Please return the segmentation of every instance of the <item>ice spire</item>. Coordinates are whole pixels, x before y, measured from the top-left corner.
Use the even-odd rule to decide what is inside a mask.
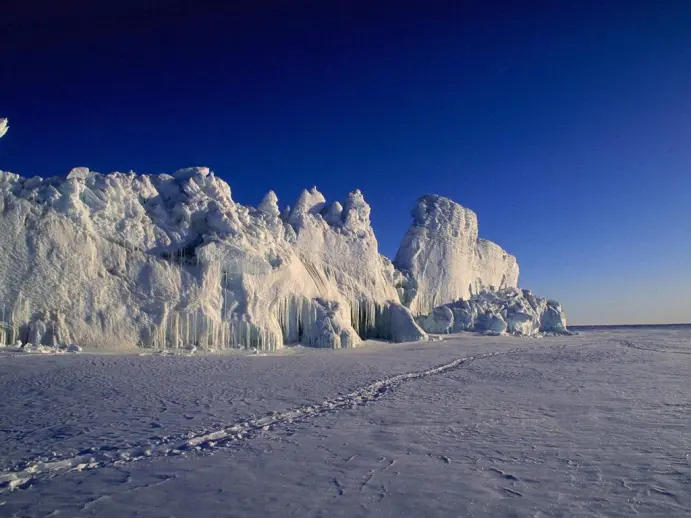
[[[278,198],[274,191],[270,190],[264,197],[258,207],[258,210],[265,215],[271,217],[278,217],[280,214],[278,203]]]
[[[323,195],[318,191],[316,187],[314,187],[309,191],[303,189],[295,204],[291,210],[288,218],[288,222],[295,227],[300,225],[300,223],[305,215],[310,214],[319,213],[324,206],[326,201]]]
[[[343,219],[345,227],[355,230],[366,229],[370,227],[370,207],[365,200],[360,190],[357,189],[349,193],[344,203],[343,212]]]

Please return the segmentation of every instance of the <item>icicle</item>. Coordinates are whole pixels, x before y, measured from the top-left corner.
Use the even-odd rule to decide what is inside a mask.
[[[185,315],[185,325],[186,331],[185,338],[185,342],[184,346],[187,347],[190,343],[191,345],[190,334],[190,333],[189,312],[188,311]]]
[[[192,343],[196,345],[197,341],[197,323],[198,317],[197,312],[195,312],[193,321],[192,326]]]
[[[222,320],[221,333],[221,347],[225,349],[227,346],[225,340],[225,335],[226,327],[224,322]]]
[[[202,318],[203,338],[204,348],[208,349],[210,346],[210,339],[209,335],[210,325],[208,316],[202,313]]]
[[[167,346],[166,338],[167,316],[167,311],[166,304],[164,301],[163,306],[163,314],[164,322],[161,330],[162,336],[162,343],[164,350]]]
[[[176,317],[175,321],[176,325],[176,341],[175,346],[177,350],[180,346],[180,337],[181,333],[180,320],[180,314],[176,312]]]

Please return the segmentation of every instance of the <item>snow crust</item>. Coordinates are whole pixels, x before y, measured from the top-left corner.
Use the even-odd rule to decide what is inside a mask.
[[[437,306],[461,299],[466,299],[485,290],[497,290],[518,286],[519,268],[515,257],[509,254],[495,243],[479,238],[477,217],[474,212],[444,197],[436,195],[425,195],[419,199],[412,212],[413,223],[404,237],[393,264],[405,274],[399,283],[401,297],[415,315],[428,314]]]
[[[495,292],[482,292],[467,299],[437,307],[428,315],[418,319],[419,324],[427,333],[445,334],[463,331],[473,331],[499,335],[504,333],[529,336],[544,333],[551,333],[569,335],[566,318],[561,306],[558,302],[536,296],[528,290],[521,290],[514,288],[508,288]]]

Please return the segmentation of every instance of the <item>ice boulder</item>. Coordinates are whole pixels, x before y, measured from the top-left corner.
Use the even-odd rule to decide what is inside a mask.
[[[430,315],[424,317],[420,320],[422,328],[429,333],[442,334],[451,333],[454,325],[454,315],[452,309],[447,306],[441,306],[433,309]]]
[[[569,334],[564,313],[558,302],[534,296],[529,290],[521,290],[514,288],[508,288],[498,291],[483,291],[469,299],[443,305],[434,309],[430,314],[417,319],[422,328],[429,333],[441,334],[462,331],[473,331],[499,335],[505,333],[515,335],[531,336],[548,333]]]
[[[501,315],[491,310],[488,310],[479,316],[475,326],[475,330],[497,335],[503,334],[507,329],[507,324]]]
[[[420,328],[407,308],[396,302],[390,301],[383,307],[382,312],[385,316],[384,320],[388,328],[385,332],[385,336],[389,336],[395,342],[400,342],[423,341],[428,339],[427,334]]]
[[[566,329],[566,317],[559,303],[553,300],[547,300],[546,303],[547,306],[541,315],[541,331],[560,331]]]

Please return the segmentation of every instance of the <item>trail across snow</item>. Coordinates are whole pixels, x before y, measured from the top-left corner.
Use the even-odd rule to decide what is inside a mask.
[[[399,516],[690,516],[690,367],[683,354],[690,352],[690,327],[585,331],[580,336],[533,339],[459,334],[432,343],[380,344],[353,350],[319,351],[298,348],[280,355],[167,357],[86,353],[76,356],[0,356],[0,413],[4,419],[0,432],[0,516]]]
[[[443,373],[473,361],[510,353],[529,351],[529,347],[490,352],[459,358],[447,363],[428,369],[401,374],[380,380],[342,396],[326,399],[320,403],[298,407],[280,412],[271,411],[262,417],[253,417],[216,430],[199,433],[188,432],[185,439],[178,437],[166,438],[154,443],[143,444],[121,449],[112,449],[109,445],[102,449],[91,447],[70,458],[49,458],[24,463],[22,467],[0,473],[0,493],[26,487],[40,479],[53,477],[66,472],[87,470],[133,462],[152,457],[178,455],[185,451],[194,451],[198,452],[226,446],[230,443],[253,438],[266,431],[299,421],[304,421],[323,414],[363,405],[376,400],[401,383]]]
[[[646,351],[653,351],[661,353],[674,354],[685,355],[689,355],[692,353],[690,351],[669,349],[660,349],[649,347],[641,346],[630,340],[617,339],[613,339],[612,341],[625,347],[643,350]]]

